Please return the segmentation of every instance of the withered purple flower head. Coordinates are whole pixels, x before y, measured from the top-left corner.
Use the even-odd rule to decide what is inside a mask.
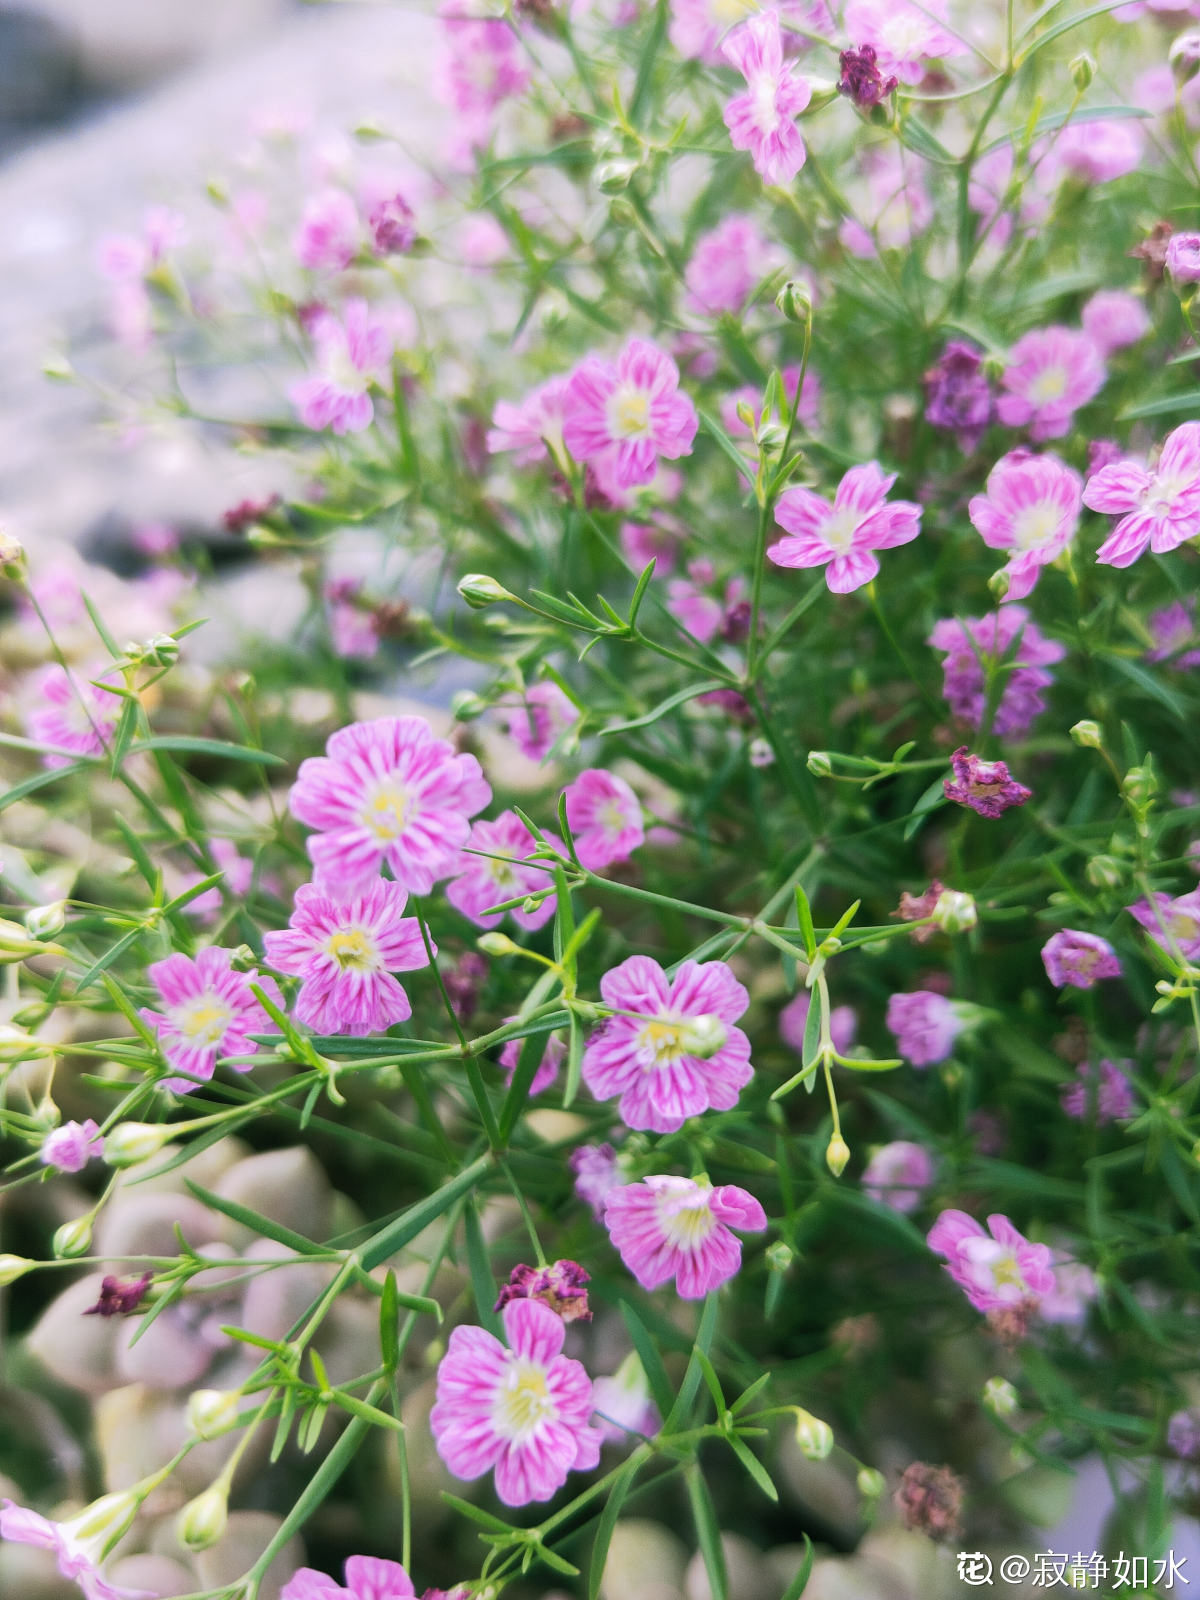
[[[956,432],[960,449],[968,455],[976,448],[992,417],[993,403],[990,387],[983,369],[983,356],[975,347],[961,340],[949,340],[936,363],[924,375],[926,398],[926,419],[933,427]]]
[[[839,60],[841,74],[837,89],[861,108],[868,109],[880,103],[897,88],[898,81],[895,76],[883,77],[879,69],[876,48],[869,44],[840,52]]]
[[[98,1315],[106,1318],[118,1315],[128,1315],[139,1308],[153,1278],[153,1272],[146,1272],[141,1277],[131,1280],[122,1280],[114,1276],[105,1276],[102,1281],[97,1303],[85,1310],[84,1315]]]
[[[513,1268],[509,1282],[501,1287],[494,1309],[498,1311],[514,1300],[534,1299],[549,1307],[566,1322],[591,1320],[586,1288],[591,1276],[576,1262],[564,1259],[542,1268],[519,1264]]]
[[[955,778],[944,780],[943,787],[946,798],[968,807],[983,817],[997,818],[1011,807],[1024,804],[1033,795],[1031,790],[1013,780],[1005,761],[985,761],[962,746],[950,757]]]

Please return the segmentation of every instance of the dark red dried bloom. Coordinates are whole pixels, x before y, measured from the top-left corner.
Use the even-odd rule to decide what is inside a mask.
[[[280,503],[280,498],[276,493],[258,500],[248,498],[238,503],[223,514],[222,521],[227,531],[233,534],[240,534],[248,527],[271,513]]]
[[[106,1318],[118,1315],[128,1315],[139,1308],[153,1277],[153,1272],[147,1272],[139,1278],[132,1280],[122,1280],[114,1276],[105,1276],[102,1281],[99,1296],[96,1304],[86,1309],[84,1315],[98,1315]]]
[[[501,1288],[494,1309],[499,1310],[512,1301],[522,1299],[535,1299],[546,1305],[566,1322],[591,1320],[591,1313],[588,1307],[586,1286],[591,1276],[577,1263],[570,1260],[558,1260],[549,1267],[537,1268],[519,1263],[513,1270],[508,1283]]]
[[[919,922],[931,917],[945,886],[936,878],[920,896],[915,896],[906,891],[902,891],[898,909],[888,914],[890,918],[907,922]],[[937,929],[931,925],[915,929],[912,936],[915,942],[924,943],[932,938]]]
[[[946,1540],[957,1536],[961,1531],[961,1517],[965,1488],[962,1480],[950,1467],[914,1462],[906,1468],[893,1498],[894,1503],[906,1527],[936,1539]]]
[[[894,75],[884,79],[878,68],[876,50],[872,45],[866,44],[860,47],[846,50],[840,53],[839,62],[841,73],[837,89],[861,108],[868,109],[878,104],[897,88],[898,80]]]
[[[962,746],[950,757],[955,778],[944,780],[943,788],[946,798],[968,807],[981,816],[995,819],[1011,807],[1022,805],[1031,797],[1032,791],[1013,780],[1006,763],[1000,760],[990,762],[968,752],[967,747]]]

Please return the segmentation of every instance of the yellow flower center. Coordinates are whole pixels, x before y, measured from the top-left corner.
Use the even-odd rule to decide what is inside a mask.
[[[1167,920],[1167,927],[1171,937],[1177,940],[1185,939],[1190,940],[1195,939],[1197,935],[1197,919],[1185,912],[1175,911]]]
[[[535,1361],[513,1357],[498,1389],[493,1411],[493,1427],[504,1437],[520,1444],[528,1441],[544,1421],[553,1421],[557,1416],[557,1408],[548,1386],[545,1369]]]
[[[1028,550],[1040,547],[1055,535],[1059,522],[1059,514],[1054,506],[1047,504],[1040,504],[1028,508],[1015,519],[1014,528],[1015,543],[1019,548]]]
[[[390,842],[402,836],[409,824],[416,808],[412,797],[399,785],[385,785],[378,789],[359,815],[363,825],[381,841]]]
[[[342,971],[353,969],[363,971],[378,970],[380,964],[374,942],[362,928],[350,928],[334,932],[326,942],[326,949]]]
[[[1010,1286],[1024,1288],[1024,1279],[1019,1265],[1013,1253],[1006,1253],[990,1264],[994,1285],[998,1288]]]
[[[1043,405],[1063,398],[1067,388],[1067,374],[1064,368],[1052,365],[1039,373],[1030,386],[1029,397],[1038,403]]]
[[[626,825],[626,817],[620,806],[616,800],[610,800],[602,805],[599,809],[599,820],[603,828],[607,831],[616,833],[622,831]]]
[[[757,9],[754,0],[712,0],[710,13],[714,22],[723,28],[727,28],[741,21],[748,15]]]
[[[658,1197],[658,1222],[667,1241],[678,1248],[687,1251],[694,1251],[709,1237],[718,1225],[709,1205],[708,1192],[703,1190],[693,1199],[689,1198],[688,1203],[681,1206],[678,1199],[665,1195]]]
[[[186,1038],[204,1044],[216,1046],[222,1040],[232,1020],[232,1014],[229,1007],[215,997],[209,990],[197,999],[178,1010],[176,1018],[180,1031]]]
[[[637,438],[646,436],[650,429],[650,397],[645,391],[627,386],[616,391],[610,402],[609,420],[612,433],[619,438]]]
[[[859,512],[850,507],[842,507],[834,510],[832,515],[821,530],[821,536],[828,546],[838,555],[845,554],[852,548],[854,536],[860,520]]]

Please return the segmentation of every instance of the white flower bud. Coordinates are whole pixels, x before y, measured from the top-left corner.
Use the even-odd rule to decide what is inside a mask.
[[[193,1392],[188,1401],[187,1410],[188,1423],[193,1432],[205,1439],[211,1438],[227,1431],[236,1420],[242,1397],[238,1391],[226,1391],[211,1389],[202,1389]]]
[[[830,1139],[825,1155],[826,1164],[831,1172],[835,1177],[840,1177],[850,1158],[851,1152],[848,1146],[840,1136],[836,1135]]]
[[[775,302],[778,309],[788,320],[800,324],[805,324],[811,320],[813,304],[810,286],[802,279],[789,279],[780,290]]]
[[[180,1512],[177,1524],[177,1533],[181,1544],[190,1550],[197,1552],[207,1549],[218,1542],[224,1534],[228,1518],[228,1498],[226,1488],[218,1482],[190,1501]]]
[[[105,1136],[104,1160],[111,1166],[123,1167],[135,1165],[154,1157],[173,1136],[170,1125],[132,1122],[123,1122]]]
[[[484,954],[495,957],[500,957],[515,954],[520,954],[520,948],[508,936],[498,932],[489,932],[480,936],[476,942],[477,948]]]
[[[864,1467],[857,1474],[856,1483],[860,1494],[866,1499],[875,1500],[879,1498],[885,1490],[886,1482],[882,1474],[874,1468]]]
[[[60,1259],[72,1259],[85,1255],[91,1247],[92,1237],[92,1218],[88,1215],[64,1224],[54,1233],[52,1244],[54,1255]]]
[[[1102,734],[1099,726],[1094,720],[1084,719],[1071,726],[1070,735],[1073,741],[1082,748],[1102,749]]]
[[[0,1253],[0,1289],[15,1282],[33,1268],[36,1263],[30,1259],[11,1253]]]
[[[806,766],[810,774],[816,777],[827,777],[832,775],[833,769],[832,759],[828,753],[823,751],[811,751],[807,758]]]
[[[62,930],[66,922],[67,904],[66,900],[58,900],[32,909],[25,915],[25,927],[32,937],[38,940],[45,940],[51,938]]]
[[[515,599],[515,597],[492,577],[482,574],[468,574],[462,578],[458,585],[458,593],[471,609],[482,609],[496,603]]]
[[[978,920],[976,903],[972,895],[966,892],[948,889],[942,892],[935,904],[931,915],[935,926],[949,934],[967,931],[976,926]]]
[[[1019,1408],[1019,1396],[1011,1382],[999,1376],[994,1376],[985,1383],[982,1396],[983,1404],[998,1417],[1005,1417],[1012,1415]]]
[[[834,1438],[833,1432],[829,1424],[805,1410],[798,1409],[796,1424],[796,1439],[801,1452],[808,1460],[819,1461],[826,1459],[833,1450]]]

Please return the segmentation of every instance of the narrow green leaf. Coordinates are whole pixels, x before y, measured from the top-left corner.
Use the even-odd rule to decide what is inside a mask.
[[[501,1320],[494,1308],[497,1297],[497,1286],[491,1270],[486,1242],[484,1238],[477,1206],[472,1198],[464,1211],[464,1234],[469,1273],[476,1304],[476,1313],[481,1325],[499,1339],[502,1332]]]
[[[382,1364],[389,1374],[394,1374],[399,1368],[401,1357],[399,1338],[399,1309],[395,1271],[389,1268],[384,1278],[380,1307],[380,1343]]]
[[[728,1578],[716,1513],[709,1490],[698,1463],[694,1461],[687,1466],[684,1474],[701,1552],[713,1600],[729,1600]]]
[[[301,1255],[322,1255],[327,1253],[326,1247],[242,1204],[218,1195],[185,1177],[185,1183],[190,1192],[205,1205],[245,1227],[286,1247]]]
[[[0,811],[18,802],[47,786],[62,779],[72,777],[94,763],[78,760],[65,766],[41,771],[6,790],[0,798]]]
[[[689,685],[667,697],[641,716],[608,725],[599,731],[601,737],[622,733],[649,726],[681,704],[722,687],[724,680],[710,679],[697,684]]]
[[[665,1417],[672,1411],[675,1396],[657,1348],[649,1332],[629,1302],[621,1300],[619,1307],[645,1374],[651,1393],[661,1417]]]
[[[797,1572],[789,1584],[781,1600],[800,1600],[806,1589],[812,1572],[815,1556],[815,1551],[809,1536],[802,1532],[801,1537],[806,1548],[806,1553]]]
[[[370,1271],[401,1249],[479,1183],[491,1164],[491,1155],[484,1155],[459,1172],[455,1177],[421,1201],[416,1203],[372,1236],[357,1252],[365,1270]]]
[[[592,1547],[587,1588],[587,1600],[597,1600],[602,1583],[608,1551],[626,1499],[645,1460],[640,1452],[635,1451],[612,1485],[600,1517]]]
[[[777,1490],[770,1476],[743,1439],[734,1434],[729,1436],[728,1442],[749,1475],[768,1499],[777,1503],[779,1498]]]
[[[510,1533],[514,1531],[511,1525],[467,1501],[462,1499],[447,1491],[442,1491],[441,1498],[457,1512],[492,1532],[501,1533]]]
[[[283,758],[263,750],[208,738],[176,735],[153,736],[130,746],[129,753],[158,752],[205,755],[254,764],[276,766],[286,765]]]
[[[798,882],[795,887],[795,898],[799,929],[802,935],[809,962],[816,958],[817,944],[809,899],[803,887]]]

